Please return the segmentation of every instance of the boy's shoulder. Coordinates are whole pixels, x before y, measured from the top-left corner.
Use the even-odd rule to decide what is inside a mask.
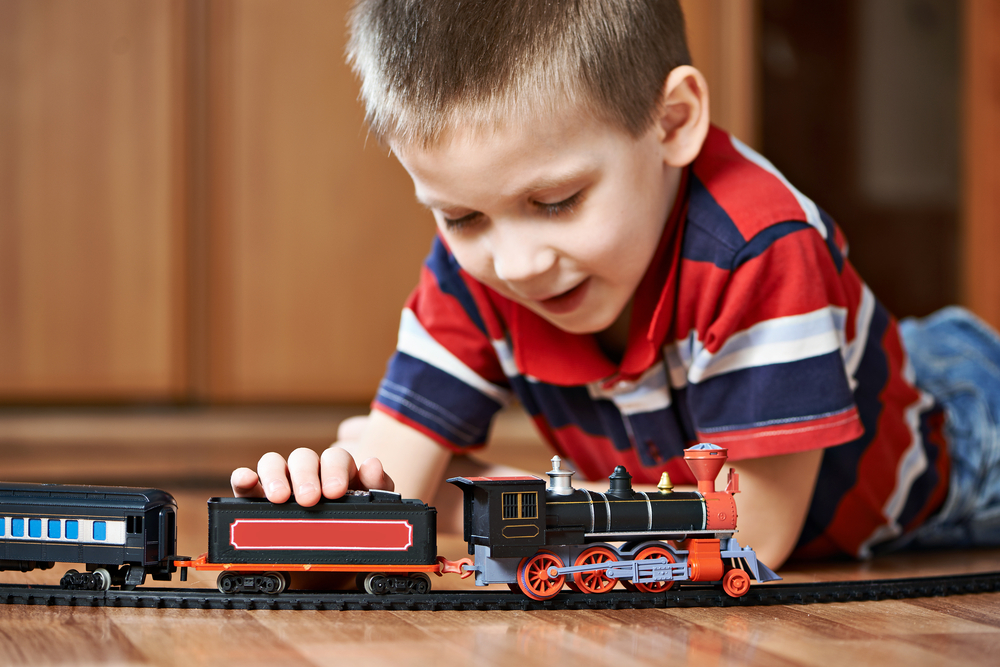
[[[686,259],[710,262],[723,269],[733,270],[749,258],[761,252],[783,236],[812,228],[840,261],[846,242],[831,218],[796,188],[765,158],[735,137],[713,126],[698,157],[690,169],[687,193],[687,228],[685,233],[684,254]]]

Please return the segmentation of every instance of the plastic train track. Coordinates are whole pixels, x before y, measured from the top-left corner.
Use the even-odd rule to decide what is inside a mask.
[[[56,586],[27,586],[0,584],[0,604],[93,607],[270,610],[547,610],[701,607],[726,607],[801,604],[934,597],[1000,591],[1000,572],[976,574],[862,581],[757,585],[741,598],[732,598],[712,588],[691,586],[662,593],[632,593],[624,590],[595,595],[564,592],[550,600],[536,601],[515,593],[471,590],[435,592],[421,595],[407,594],[372,595],[361,592],[325,592],[291,591],[276,595],[225,595],[213,589],[138,588],[132,591],[110,590],[101,592],[64,590]]]

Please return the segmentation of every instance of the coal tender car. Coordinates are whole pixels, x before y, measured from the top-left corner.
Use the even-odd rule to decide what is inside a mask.
[[[735,538],[737,513],[734,494],[738,492],[738,477],[731,469],[726,490],[716,492],[714,481],[727,459],[727,449],[703,443],[685,451],[685,459],[698,481],[697,492],[675,492],[665,475],[656,492],[635,491],[625,468],[619,465],[611,476],[607,493],[574,488],[571,482],[572,472],[561,469],[559,458],[554,456],[548,484],[533,476],[499,478],[459,477],[448,480],[464,491],[464,533],[475,563],[470,567],[479,585],[506,584],[539,601],[554,597],[566,584],[578,591],[594,594],[606,593],[620,581],[628,589],[646,592],[666,591],[676,582],[718,583],[729,596],[738,597],[748,592],[751,577],[762,583],[780,578],[758,560],[753,549],[740,546]]]
[[[426,593],[430,588],[430,573],[441,574],[446,559],[438,559],[436,552],[436,510],[420,501],[403,499],[396,492],[374,491],[349,491],[343,498],[321,501],[313,507],[303,507],[295,503],[273,504],[264,499],[230,498],[209,499],[209,551],[197,560],[177,563],[200,570],[220,571],[217,588],[224,593],[280,593],[287,587],[292,571],[357,573],[359,587],[370,593]],[[449,569],[458,573],[460,565],[452,564]]]
[[[176,555],[176,502],[170,494],[160,490],[51,484],[22,484],[0,483],[0,570],[26,571],[53,568],[56,562],[86,563],[86,572],[70,570],[61,578],[62,587],[72,589],[107,590],[112,584],[129,590],[143,583],[147,574],[158,580],[169,580],[176,569],[172,562]]]

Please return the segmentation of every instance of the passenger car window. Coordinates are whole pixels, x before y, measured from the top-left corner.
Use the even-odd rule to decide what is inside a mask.
[[[107,538],[106,521],[94,521],[93,526],[93,536],[94,540],[106,540]]]
[[[12,521],[12,527],[11,532],[12,536],[20,537],[24,536],[24,518],[13,518]]]
[[[67,520],[65,528],[65,535],[67,539],[78,539],[79,532],[78,531],[78,520]]]
[[[29,537],[37,538],[41,536],[41,519],[29,519],[28,529]]]
[[[57,539],[61,537],[61,521],[57,520],[49,519],[47,532],[49,538]]]

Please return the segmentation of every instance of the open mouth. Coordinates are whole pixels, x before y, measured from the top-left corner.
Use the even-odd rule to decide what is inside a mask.
[[[547,311],[554,314],[563,314],[571,312],[577,308],[582,302],[587,292],[591,280],[588,278],[581,283],[567,291],[555,296],[537,302]]]

